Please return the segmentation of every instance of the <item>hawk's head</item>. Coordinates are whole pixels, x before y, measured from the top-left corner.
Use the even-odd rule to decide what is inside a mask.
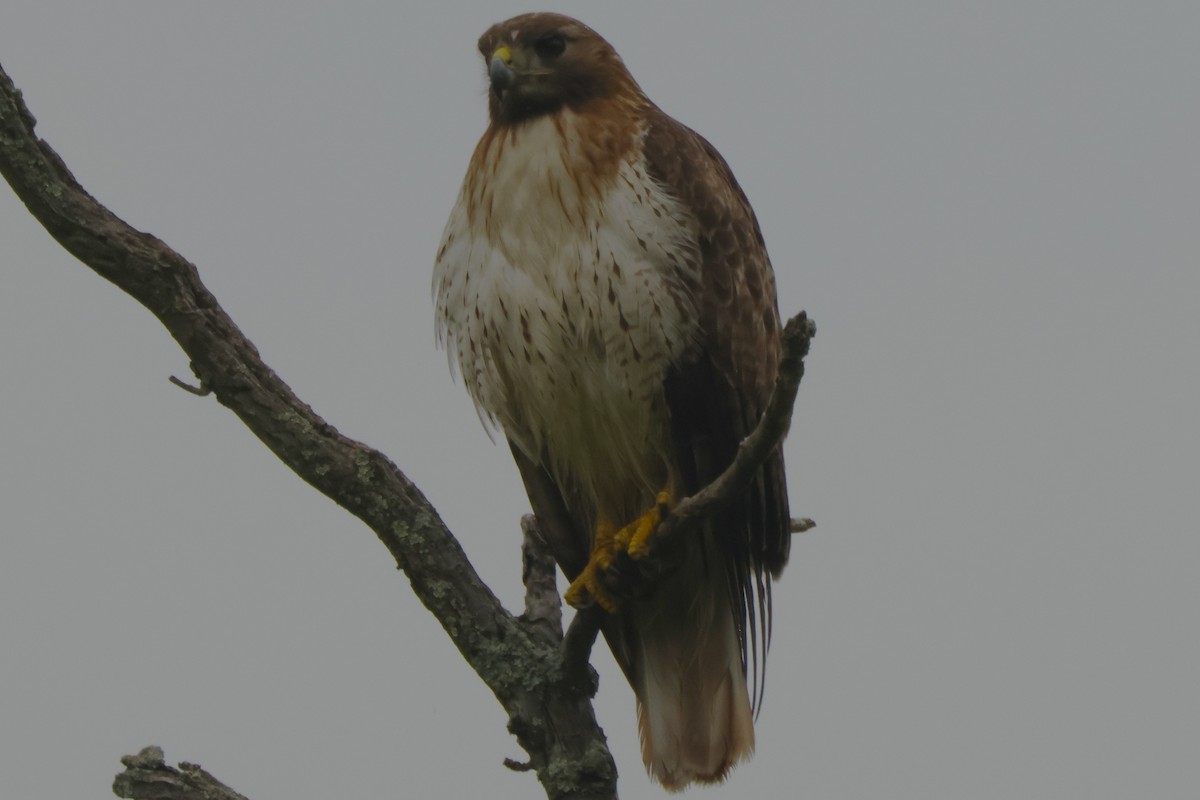
[[[610,44],[591,29],[570,17],[551,13],[530,13],[491,26],[480,38],[478,46],[487,66],[490,81],[489,108],[493,124],[513,124],[566,107],[577,111],[593,101],[613,98],[627,93],[634,97],[641,97],[641,91]]]

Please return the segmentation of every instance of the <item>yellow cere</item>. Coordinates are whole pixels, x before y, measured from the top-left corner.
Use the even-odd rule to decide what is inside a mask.
[[[512,58],[511,52],[508,46],[504,45],[498,47],[493,54],[493,59],[499,58],[504,64],[511,64]]]

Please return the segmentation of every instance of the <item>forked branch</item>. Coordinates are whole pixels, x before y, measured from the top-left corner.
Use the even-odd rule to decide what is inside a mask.
[[[210,391],[298,476],[366,523],[390,551],[417,594],[510,715],[510,728],[529,755],[528,764],[551,799],[616,798],[616,771],[603,734],[595,720],[590,700],[594,682],[579,680],[600,622],[595,612],[578,614],[565,637],[559,634],[558,606],[544,557],[530,549],[528,612],[519,618],[506,611],[476,573],[459,544],[419,489],[383,454],[338,432],[304,403],[261,359],[256,349],[201,282],[196,267],[154,236],[135,230],[94,199],[76,181],[60,157],[34,133],[35,121],[8,75],[0,67],[0,171],[37,220],[80,261],[136,299],[162,323],[186,353],[204,394]],[[803,313],[785,329],[785,355],[780,380],[763,420],[743,445],[729,471],[709,487],[677,506],[667,524],[683,531],[737,493],[786,433],[812,330]],[[167,767],[157,747],[125,759],[126,768],[113,787],[123,798],[242,798],[195,766]]]
[[[616,772],[603,735],[595,721],[589,697],[562,681],[557,643],[537,633],[534,625],[508,613],[479,577],[459,545],[421,491],[383,454],[341,434],[309,408],[261,359],[258,352],[200,280],[196,267],[157,238],[132,228],[83,190],[54,149],[34,134],[35,121],[8,75],[0,68],[0,171],[30,212],[66,250],[152,311],[184,350],[201,385],[238,416],[263,443],[304,480],[366,523],[387,547],[422,602],[434,614],[466,660],[491,689],[510,716],[511,726],[550,798],[615,798]]]

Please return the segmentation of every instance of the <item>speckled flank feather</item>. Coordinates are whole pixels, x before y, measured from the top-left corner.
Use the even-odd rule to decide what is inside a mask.
[[[642,513],[665,486],[677,497],[695,492],[724,468],[761,413],[777,370],[779,325],[771,268],[753,213],[724,162],[708,142],[664,114],[645,97],[608,43],[574,19],[534,13],[498,24],[481,37],[479,48],[491,70],[490,117],[445,230],[434,271],[438,332],[487,426],[500,428],[511,444],[533,505],[562,568],[572,579],[581,567],[598,522],[622,525]],[[742,501],[716,517],[686,550],[682,566],[605,622],[604,634],[636,693],[644,759],[651,775],[671,789],[719,779],[755,746],[747,671],[758,699],[769,627],[769,582],[786,561],[788,512],[781,457],[775,456]]]

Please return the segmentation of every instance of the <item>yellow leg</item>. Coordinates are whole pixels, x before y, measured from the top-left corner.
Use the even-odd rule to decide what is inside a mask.
[[[587,596],[590,595],[596,603],[610,613],[615,613],[617,606],[615,600],[601,581],[600,572],[610,567],[617,553],[614,541],[616,531],[614,526],[605,520],[597,524],[595,540],[589,561],[581,572],[571,583],[564,595],[565,601],[573,607],[580,608],[587,605]]]
[[[651,540],[668,513],[672,501],[670,493],[664,490],[657,495],[655,506],[617,531],[611,523],[604,521],[598,523],[594,545],[588,563],[567,589],[564,598],[569,605],[578,608],[586,605],[588,595],[609,613],[615,613],[618,606],[617,600],[602,580],[602,573],[611,567],[618,553],[625,552],[635,561],[648,555],[651,549]]]
[[[644,557],[650,553],[650,541],[669,512],[671,501],[670,493],[663,491],[656,496],[656,505],[640,517],[616,533],[615,542],[617,549],[626,551],[632,559],[636,560]]]

